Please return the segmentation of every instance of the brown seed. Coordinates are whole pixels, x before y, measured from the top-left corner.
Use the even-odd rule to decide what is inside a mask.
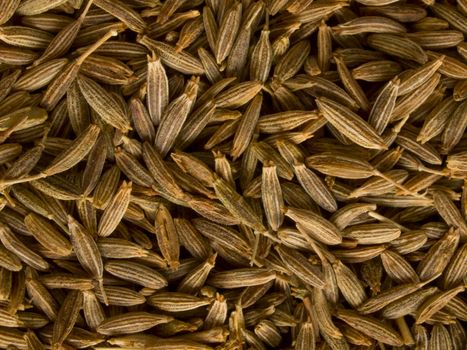
[[[130,202],[130,197],[132,189],[132,182],[127,183],[124,181],[104,211],[99,223],[98,231],[98,235],[102,237],[106,237],[110,235],[116,228],[120,222],[127,209]]]
[[[15,235],[8,227],[2,224],[0,227],[0,241],[3,243],[4,247],[12,253],[22,261],[32,267],[39,270],[46,270],[49,268],[49,264],[39,255],[37,254],[29,248],[20,240]]]
[[[341,132],[348,137],[354,142],[363,147],[375,149],[387,149],[387,147],[383,141],[372,127],[368,124],[360,117],[345,107],[326,98],[321,98],[317,100],[317,102],[319,108],[329,122]]]
[[[54,324],[51,342],[53,347],[60,347],[67,337],[71,331],[74,326],[77,319],[80,311],[83,305],[83,294],[79,291],[73,290],[68,293],[63,302],[61,306],[57,316],[57,320]]]
[[[281,246],[275,246],[276,249],[283,263],[286,267],[289,270],[305,283],[318,288],[324,288],[324,281],[322,277],[320,272],[308,262],[306,258],[300,253],[294,250]]]
[[[113,316],[106,319],[97,327],[97,332],[101,334],[107,335],[130,334],[142,332],[155,326],[162,323],[166,323],[172,321],[173,317],[169,316],[159,315],[146,312],[131,312]]]
[[[380,321],[374,318],[366,316],[359,315],[357,312],[348,310],[339,310],[336,312],[336,316],[341,319],[348,324],[353,327],[372,338],[387,344],[389,344],[397,346],[401,346],[403,343],[401,338],[399,334],[394,330]]]

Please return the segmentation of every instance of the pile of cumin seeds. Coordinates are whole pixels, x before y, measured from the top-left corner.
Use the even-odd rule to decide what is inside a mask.
[[[467,0],[0,0],[0,349],[75,349],[234,350],[238,349],[353,350],[466,350],[467,295],[467,43]]]

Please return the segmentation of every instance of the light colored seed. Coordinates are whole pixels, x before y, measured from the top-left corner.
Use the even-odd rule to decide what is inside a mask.
[[[384,343],[396,346],[401,346],[403,342],[400,335],[393,329],[375,318],[361,315],[354,311],[348,310],[341,310],[336,311],[336,316],[348,324],[352,327],[360,331],[370,337]]]
[[[2,25],[5,23],[13,16],[21,1],[19,0],[10,0],[2,2],[0,10],[1,15],[0,16],[0,24]]]
[[[467,112],[467,101],[463,101],[456,109],[449,120],[444,130],[443,134],[441,138],[442,145],[441,146],[441,154],[447,154],[459,143],[462,138],[467,127],[467,123],[465,120],[465,115]]]
[[[122,62],[117,59],[93,54],[84,61],[81,67],[81,72],[86,75],[100,82],[111,85],[124,85],[129,83],[136,79],[132,70]]]
[[[424,281],[429,279],[442,273],[452,257],[458,245],[460,237],[459,229],[451,228],[443,236],[440,240],[431,246],[428,252],[420,262],[417,267],[417,272],[423,282]]]
[[[195,293],[199,291],[204,285],[212,268],[214,267],[217,254],[214,254],[208,258],[205,262],[199,265],[186,276],[179,284],[177,288],[177,292],[184,293]]]
[[[127,288],[116,286],[109,286],[104,287],[105,294],[107,298],[109,305],[122,306],[127,307],[144,304],[146,301],[145,297],[140,293]],[[104,298],[102,293],[99,290],[93,291],[100,302],[104,302]]]
[[[93,0],[93,3],[100,8],[114,16],[120,20],[128,26],[132,30],[138,33],[140,33],[144,31],[146,27],[146,24],[139,14],[129,7],[124,3],[118,0],[114,1],[106,0]]]
[[[154,181],[149,172],[141,164],[136,158],[127,152],[120,148],[117,148],[114,153],[116,162],[121,171],[136,185],[147,187],[151,187],[154,183]],[[115,185],[115,188],[118,184],[118,181]],[[110,198],[107,199],[110,200]]]
[[[427,299],[418,309],[415,316],[416,322],[418,325],[424,322],[441,309],[446,306],[448,302],[458,294],[464,291],[465,287],[462,285],[443,292],[439,292],[427,298]]]
[[[225,257],[224,251],[230,254],[231,258],[246,261],[250,261],[252,250],[247,240],[240,235],[239,232],[231,228],[223,226],[201,218],[198,218],[192,221],[194,227],[211,242],[211,246],[214,242],[215,246],[222,247],[223,251],[217,252],[223,257]]]
[[[359,263],[366,262],[380,255],[386,250],[386,246],[383,244],[379,245],[373,245],[358,247],[350,249],[335,250],[333,252],[335,256],[345,263]],[[344,242],[351,246],[355,244],[354,241],[349,239],[346,243],[345,239]]]
[[[147,104],[149,113],[154,124],[158,125],[161,120],[165,109],[169,102],[169,88],[167,75],[159,57],[153,51],[152,56],[148,56],[147,90]]]
[[[243,223],[248,226],[252,227],[254,229],[262,232],[264,229],[261,220],[241,195],[240,195],[224,180],[216,175],[214,177],[214,184],[213,182],[214,189],[218,198],[224,206],[228,209],[230,213]]]
[[[330,306],[326,298],[324,291],[316,288],[314,288],[312,296],[313,296],[313,304],[317,322],[319,327],[320,331],[325,333],[329,336],[334,337],[342,337],[343,335],[339,328],[336,326],[332,320]]]
[[[386,84],[379,94],[371,110],[370,115],[368,120],[369,124],[373,126],[377,132],[380,136],[384,131],[392,118],[392,113],[394,109],[399,89],[399,79],[395,78]]]
[[[393,112],[393,120],[400,120],[405,118],[424,104],[434,92],[439,82],[440,78],[440,74],[436,73],[425,84],[411,93],[406,95],[398,100]]]
[[[246,149],[250,143],[256,128],[260,113],[260,111],[263,99],[262,94],[257,94],[251,101],[241,118],[234,136],[232,149],[231,154],[234,160],[238,158]]]
[[[388,81],[401,72],[402,69],[399,63],[393,61],[387,60],[381,60],[377,61],[372,61],[364,63],[357,67],[352,70],[352,76],[357,80],[361,80],[365,81],[372,82]]]
[[[48,176],[63,172],[71,168],[81,161],[85,156],[89,153],[96,142],[100,132],[99,126],[91,124],[76,140],[70,145],[70,148],[58,155],[44,171],[44,173]]]
[[[108,258],[122,259],[144,257],[148,255],[148,251],[140,246],[125,239],[117,238],[101,238],[97,241],[97,245],[102,256]]]
[[[467,97],[467,84],[465,80],[463,80],[458,82],[457,82],[453,90],[453,97],[455,101],[464,101]]]
[[[328,211],[333,212],[337,209],[337,205],[335,200],[333,196],[329,190],[317,175],[313,171],[309,169],[303,164],[296,164],[293,166],[294,172],[299,182],[303,188],[312,199],[320,206],[324,209]]]
[[[93,198],[93,205],[99,209],[103,209],[107,206],[116,190],[117,190],[120,179],[120,169],[116,166],[114,166],[109,169],[102,175],[95,188]]]
[[[16,236],[10,229],[10,228],[2,224],[0,227],[0,240],[3,244],[3,246],[17,257],[22,261],[28,265],[36,269],[44,271],[48,269],[49,265],[41,256],[37,254],[29,248],[20,240]]]
[[[461,236],[465,236],[467,233],[467,225],[464,219],[458,209],[453,202],[445,192],[441,191],[435,191],[433,194],[434,205],[436,209],[444,220],[450,225],[459,228]]]
[[[43,63],[31,69],[23,74],[14,84],[14,88],[19,90],[34,91],[39,89],[45,86],[52,81],[57,74],[61,71],[68,62],[68,59],[64,58],[57,58]]]
[[[97,245],[92,236],[87,232],[85,228],[70,216],[68,218],[68,225],[70,232],[73,249],[81,265],[98,283],[101,290],[103,289],[103,265],[102,258]],[[106,300],[104,294],[104,299],[107,304]]]
[[[358,83],[354,78],[342,59],[339,55],[334,55],[334,60],[336,63],[339,76],[342,83],[347,91],[351,96],[359,105],[365,112],[370,110],[369,102],[365,94],[362,89]]]
[[[426,54],[420,46],[416,43],[408,38],[401,36],[393,34],[385,34],[371,34],[368,38],[368,44],[373,48],[391,55],[405,59],[412,60],[417,62],[423,65],[428,59]]]
[[[258,81],[248,81],[241,83],[237,84],[217,96],[215,100],[216,107],[221,108],[237,108],[247,103],[251,100],[258,94],[262,87],[262,83]]]
[[[121,261],[117,260],[113,260],[106,263],[104,267],[106,271],[115,276],[124,280],[132,282],[141,285],[145,287],[156,289],[160,289],[167,286],[167,282],[165,278],[159,273],[153,269],[147,266],[137,263],[123,260]]]
[[[342,231],[343,236],[347,238],[351,238],[356,240],[360,244],[379,244],[389,242],[399,237],[401,233],[400,229],[396,226],[392,224],[386,223],[379,223],[375,224],[367,224],[353,225],[348,227]]]
[[[217,35],[217,40],[215,46],[215,55],[217,64],[220,64],[228,57],[233,46],[239,30],[241,22],[242,10],[242,2],[235,2],[227,11],[223,17],[219,27],[219,31]]]
[[[207,283],[215,287],[228,289],[260,285],[268,282],[275,279],[275,273],[266,269],[256,268],[248,268],[244,269],[224,270],[226,271],[212,273],[208,279]]]
[[[186,203],[195,211],[202,216],[217,223],[225,225],[235,225],[241,222],[239,218],[231,213],[225,206],[218,202],[217,202],[199,197],[197,198],[191,197]]]
[[[374,204],[352,203],[354,204],[348,204],[333,213],[329,220],[340,230],[344,229],[356,218],[363,214],[376,209],[376,207]]]
[[[398,254],[389,250],[385,250],[381,255],[382,262],[385,270],[392,279],[400,283],[416,283],[419,281],[419,277],[408,261]]]
[[[179,312],[191,310],[199,308],[210,304],[210,301],[208,299],[197,297],[192,295],[179,292],[158,292],[147,299],[148,304],[158,309],[169,312]]]
[[[300,69],[308,56],[311,49],[310,43],[306,40],[302,40],[297,43],[288,50],[281,58],[276,65],[274,70],[273,77],[277,82],[276,84],[287,80],[293,77]]]
[[[326,16],[330,15],[338,10],[344,6],[340,3],[319,3],[314,5],[312,4],[306,9],[297,14],[296,19],[302,23],[317,22]]]
[[[217,174],[225,180],[231,185],[235,185],[235,181],[233,177],[233,173],[231,163],[223,153],[219,151],[213,151],[214,158],[215,164],[215,170],[216,174]]]
[[[179,52],[171,45],[163,42],[157,41],[151,39],[145,35],[137,38],[137,42],[145,46],[150,50],[156,52],[164,64],[171,68],[185,74],[203,75],[205,72],[204,68],[200,61],[190,54],[186,52]]]
[[[375,296],[370,298],[361,305],[358,309],[359,312],[365,314],[373,313],[380,310],[389,304],[396,301],[401,298],[403,298],[408,295],[414,293],[422,287],[424,283],[410,283],[400,285],[390,288],[383,292]]]
[[[58,7],[67,1],[61,0],[48,1],[42,0],[29,0],[22,3],[17,9],[17,13],[24,16],[29,16],[43,13],[53,8]]]
[[[48,248],[60,255],[67,256],[71,253],[72,249],[72,245],[55,227],[40,216],[32,213],[25,216],[24,222],[29,231],[33,234],[36,239],[40,243],[47,248]]]
[[[93,291],[83,291],[83,312],[87,325],[90,329],[95,330],[98,326],[105,318],[104,310],[96,296]]]
[[[422,230],[414,230],[416,231],[411,231],[403,233],[399,238],[392,241],[391,246],[398,254],[404,255],[417,250],[425,244],[427,240],[427,234]]]
[[[179,265],[179,252],[180,248],[177,231],[174,224],[173,219],[168,209],[161,203],[156,213],[156,235],[159,248],[162,254],[167,261],[169,266],[175,268]]]
[[[130,312],[113,316],[106,319],[96,328],[97,332],[101,334],[108,335],[130,334],[142,332],[162,323],[166,323],[172,321],[173,317],[139,311],[137,312]]]
[[[451,78],[458,79],[466,79],[467,75],[467,65],[462,61],[457,59],[450,56],[445,56],[443,63],[438,69],[439,73]],[[442,55],[433,51],[426,51],[429,59],[434,59],[438,58]]]
[[[427,288],[421,289],[399,299],[392,302],[383,308],[382,315],[386,318],[391,319],[395,319],[403,316],[409,314],[413,313],[417,310],[427,297],[436,293],[439,290],[435,287],[429,287]]]
[[[8,250],[2,245],[0,245],[0,267],[7,270],[12,271],[20,271],[22,268],[21,260],[14,254],[12,253]]]
[[[78,79],[78,83],[82,93],[88,103],[99,115],[105,122],[124,132],[131,129],[131,127],[125,113],[113,96],[106,91],[96,82],[79,74]]]
[[[433,4],[429,7],[435,14],[445,20],[453,27],[461,31],[465,34],[467,33],[467,27],[465,23],[465,17],[453,7],[447,4]]]
[[[309,321],[302,323],[299,331],[297,337],[295,345],[295,349],[300,350],[311,349],[311,350],[315,349],[316,344],[316,337],[313,324]]]
[[[179,151],[176,151],[171,154],[171,157],[175,162],[182,170],[184,172],[192,176],[202,183],[205,187],[212,187],[212,183],[214,180],[212,171],[203,161],[196,157],[187,153]]]
[[[199,78],[194,77],[186,85],[184,93],[169,104],[165,110],[155,138],[155,145],[163,157],[168,153],[174,144],[186,120],[196,98],[199,82]]]
[[[284,204],[282,194],[282,192],[277,174],[276,167],[274,164],[266,164],[263,166],[261,190],[263,206],[265,210],[266,217],[271,228],[276,232],[282,224],[284,216],[282,209]]]
[[[425,120],[422,128],[416,140],[423,144],[443,132],[450,117],[454,112],[458,104],[451,98],[446,98],[428,114]]]
[[[282,261],[286,268],[300,279],[300,280],[309,285],[318,288],[323,288],[325,285],[322,275],[319,270],[318,270],[308,262],[304,255],[295,250],[287,248],[283,246],[276,246],[275,248],[279,255]]]
[[[175,218],[174,221],[175,227],[180,240],[181,245],[185,247],[191,254],[193,256],[201,260],[208,258],[211,252],[209,244],[196,229],[190,221],[186,219],[182,218]]]
[[[269,38],[270,32],[266,26],[261,32],[259,39],[254,48],[251,55],[250,64],[250,79],[254,81],[255,80],[261,81],[264,83],[269,75],[271,69],[272,61],[272,48],[271,43]]]
[[[25,274],[27,274],[25,284],[27,292],[32,301],[33,305],[43,312],[50,320],[55,320],[57,315],[59,306],[58,304],[45,286],[38,280],[32,275],[31,270],[27,269]]]
[[[53,36],[46,32],[41,30],[27,27],[19,26],[3,26],[0,30],[0,39],[6,43],[15,46],[24,47],[34,49],[43,49],[47,47],[48,43],[52,40]]]
[[[127,183],[123,180],[122,184],[104,211],[99,223],[98,230],[98,235],[102,237],[106,237],[110,235],[116,228],[120,222],[127,209],[130,202],[130,198],[132,187],[132,182]]]
[[[318,98],[317,103],[319,108],[329,122],[341,132],[357,144],[365,148],[380,149],[386,149],[387,147],[384,142],[374,129],[359,116],[345,107],[333,101],[326,98]]]
[[[73,290],[68,293],[63,302],[58,313],[57,318],[57,322],[54,323],[51,341],[53,347],[60,347],[72,330],[79,315],[79,313],[83,305],[83,294],[79,291]]]
[[[340,24],[332,28],[334,32],[338,35],[354,35],[363,33],[367,32],[378,33],[406,33],[406,28],[402,24],[394,20],[380,16],[364,16],[354,19],[342,24]]]
[[[357,307],[363,303],[367,298],[365,291],[361,283],[356,275],[345,265],[341,261],[337,260],[331,264],[335,274],[338,287],[344,297],[351,306]]]
[[[307,234],[310,238],[315,239],[324,243],[333,245],[341,243],[342,237],[340,230],[329,221],[313,212],[309,210],[300,209],[298,208],[288,207],[285,212],[285,215],[293,220],[297,223],[299,230]]]
[[[466,265],[467,253],[467,246],[465,243],[460,247],[459,247],[453,256],[446,268],[443,277],[442,277],[445,288],[450,288],[462,282],[462,278],[466,273],[467,263]]]
[[[32,63],[37,57],[37,53],[33,51],[22,48],[8,47],[2,47],[0,50],[0,63],[14,65],[12,66],[25,65]]]

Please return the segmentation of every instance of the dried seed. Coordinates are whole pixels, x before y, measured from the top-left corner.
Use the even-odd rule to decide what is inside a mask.
[[[8,227],[2,224],[0,227],[0,241],[3,243],[4,247],[12,253],[22,261],[28,265],[34,268],[42,271],[47,270],[50,266],[42,257],[34,252],[29,248],[20,240],[16,236]]]
[[[275,279],[275,273],[266,269],[254,268],[248,268],[244,269],[238,269],[212,273],[208,279],[208,284],[218,288],[223,288],[227,289],[260,285],[268,282]]]
[[[387,149],[387,146],[381,138],[372,127],[368,124],[359,116],[345,107],[326,98],[321,98],[316,101],[320,110],[324,115],[328,121],[330,123],[351,140],[362,147],[376,149]]]
[[[126,211],[130,202],[130,196],[132,188],[132,182],[127,183],[123,181],[119,189],[104,211],[99,223],[98,231],[98,235],[102,237],[106,237],[110,235],[115,230]]]
[[[106,319],[96,328],[97,332],[101,334],[107,335],[130,334],[142,332],[155,326],[162,323],[166,323],[172,321],[173,317],[169,316],[159,315],[141,311],[139,312],[130,312],[113,316]]]
[[[336,316],[354,328],[358,330],[372,338],[382,342],[388,344],[396,346],[401,346],[403,342],[399,334],[389,326],[374,318],[360,315],[356,311],[344,310],[341,309],[336,311]]]
[[[68,293],[63,302],[58,313],[57,318],[57,322],[54,323],[52,336],[51,341],[53,347],[60,347],[72,330],[79,315],[79,313],[83,305],[83,294],[79,291],[73,290]]]
[[[122,260],[123,261],[114,260],[106,263],[104,267],[106,271],[115,276],[124,280],[132,282],[149,288],[158,289],[165,287],[167,285],[167,281],[163,276],[153,269],[147,266],[138,263]]]

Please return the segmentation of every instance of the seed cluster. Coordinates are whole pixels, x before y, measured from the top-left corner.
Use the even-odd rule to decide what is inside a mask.
[[[467,298],[467,56],[467,0],[0,0],[0,349],[63,350],[81,349],[228,350],[246,349],[345,350],[401,349],[464,350],[466,345]]]

